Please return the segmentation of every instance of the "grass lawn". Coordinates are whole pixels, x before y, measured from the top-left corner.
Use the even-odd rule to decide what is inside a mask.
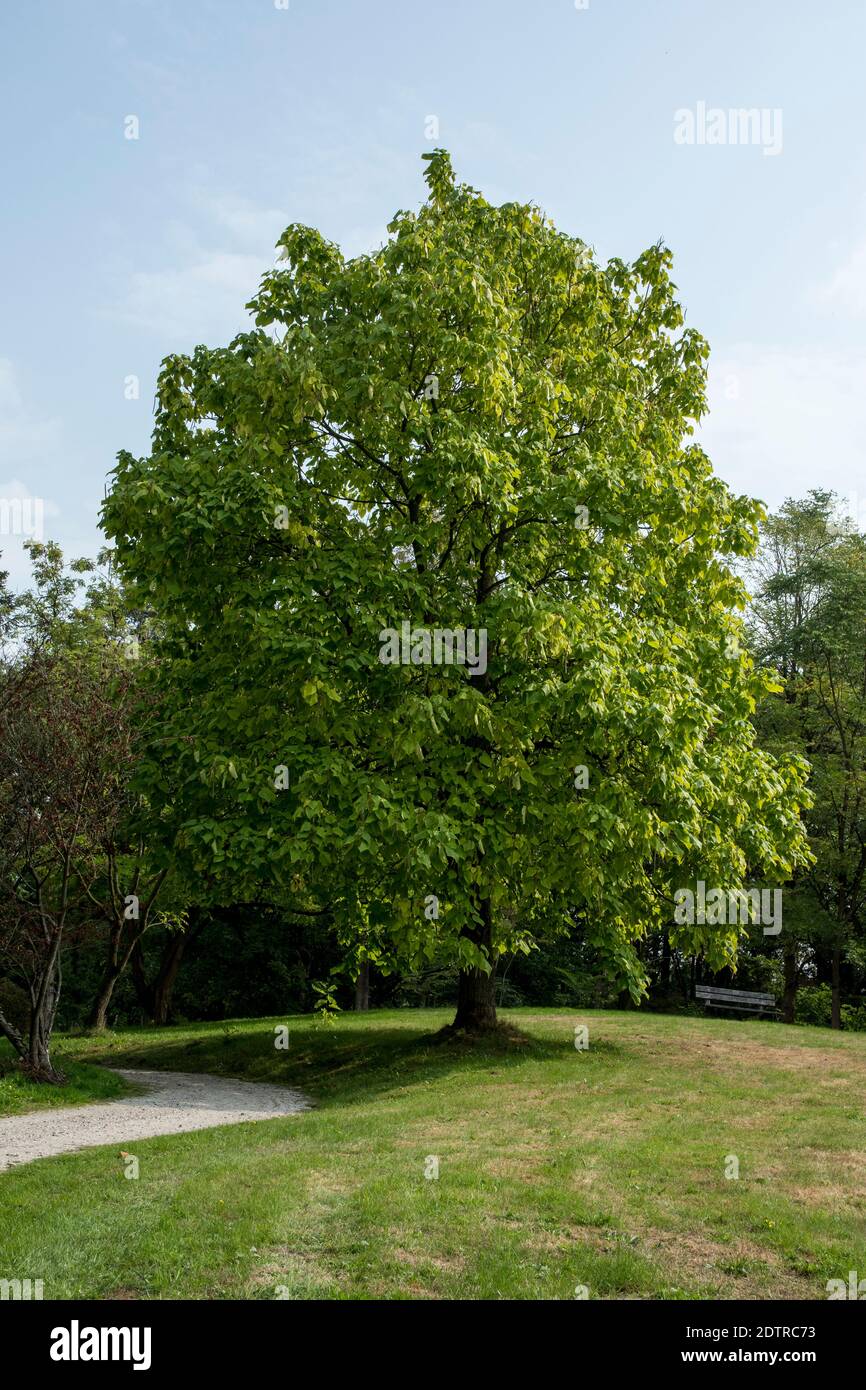
[[[109,1100],[133,1090],[121,1078],[99,1066],[67,1059],[62,1045],[53,1051],[55,1062],[66,1075],[67,1083],[64,1087],[46,1086],[27,1080],[18,1069],[12,1050],[5,1042],[0,1042],[0,1117],[27,1112],[38,1109],[62,1107],[100,1100]]]
[[[128,1181],[116,1147],[48,1159],[0,1174],[0,1277],[43,1278],[46,1298],[275,1298],[443,1298],[571,1299],[581,1283],[594,1298],[826,1298],[825,1281],[866,1267],[866,1036],[778,1025],[621,1012],[517,1009],[502,1013],[523,1039],[471,1048],[425,1042],[449,1012],[399,1011],[343,1016],[330,1029],[307,1017],[143,1030],[63,1041],[63,1062],[103,1060],[117,1065],[205,1071],[299,1085],[317,1104],[303,1115],[135,1143],[141,1177]],[[274,1049],[274,1026],[285,1020],[291,1031],[288,1051]],[[574,1026],[589,1025],[589,1051],[574,1048]],[[729,1154],[739,1158],[739,1179],[724,1177]],[[438,1157],[439,1179],[425,1179],[425,1160]]]

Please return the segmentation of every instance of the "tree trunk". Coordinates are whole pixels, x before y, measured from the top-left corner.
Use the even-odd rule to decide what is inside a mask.
[[[109,922],[108,949],[106,962],[102,977],[86,1021],[86,1028],[102,1031],[106,1028],[107,1013],[115,985],[127,962],[132,948],[131,944],[121,958],[121,939],[123,928],[123,922],[116,919]]]
[[[66,1077],[55,1068],[50,1056],[50,1041],[60,995],[60,980],[59,971],[55,964],[51,970],[51,977],[40,991],[32,1008],[26,1056],[22,1058],[22,1064],[32,1079],[53,1084],[62,1084]]]
[[[134,946],[130,961],[131,969],[131,977],[139,1006],[149,1021],[152,1017],[154,1003],[152,986],[148,982],[144,965],[144,958],[142,944],[139,939]]]
[[[33,1080],[55,1084],[63,1084],[65,1076],[54,1067],[49,1051],[50,1031],[46,1032],[45,1027],[39,1026],[31,1034],[25,1066],[27,1073]]]
[[[788,936],[785,941],[783,952],[784,986],[782,1004],[782,1022],[793,1024],[795,1020],[796,1001],[799,983],[796,943]]]
[[[832,961],[831,1028],[836,1029],[841,1029],[840,969],[841,959],[841,948],[835,947],[832,954]]]
[[[170,1020],[173,989],[178,976],[188,938],[185,932],[174,932],[164,949],[159,970],[152,989],[151,1017],[154,1024],[166,1025]]]
[[[457,1012],[451,1028],[454,1032],[460,1030],[472,1033],[481,1033],[495,1029],[497,1022],[495,999],[495,970],[492,965],[488,973],[477,967],[459,972]],[[476,945],[486,948],[489,956],[492,939],[492,912],[489,900],[484,900],[481,904],[482,925],[467,933]]]
[[[370,968],[369,961],[364,961],[361,965],[355,984],[355,1011],[369,1011],[370,986]]]
[[[672,961],[683,1003],[687,1006],[689,1002],[689,989],[688,980],[683,969],[682,957],[679,951],[672,952]]]
[[[172,931],[163,948],[158,969],[152,984],[148,982],[141,939],[136,940],[131,957],[131,972],[138,1003],[148,1020],[157,1025],[165,1025],[170,1021],[173,991],[187,948],[202,931],[207,920],[203,910],[191,907],[187,929]]]
[[[87,1028],[103,1031],[107,1025],[107,1014],[115,985],[121,974],[121,969],[116,966],[108,966],[103,976],[86,1023]]]
[[[6,1018],[0,1009],[0,1035],[4,1035],[21,1059],[25,1058],[27,1054],[27,1044],[25,1039],[12,1022]]]
[[[671,949],[669,936],[665,933],[663,937],[662,946],[661,979],[661,984],[664,995],[667,996],[670,989],[670,979]]]

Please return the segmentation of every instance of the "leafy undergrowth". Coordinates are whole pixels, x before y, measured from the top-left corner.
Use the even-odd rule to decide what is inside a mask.
[[[342,1016],[331,1028],[305,1017],[188,1026],[64,1040],[65,1054],[120,1065],[210,1072],[295,1085],[311,1095],[316,1109],[302,1115],[135,1143],[140,1178],[128,1182],[117,1150],[107,1148],[46,1160],[0,1175],[1,1277],[43,1277],[46,1297],[133,1298],[571,1298],[584,1285],[592,1298],[824,1298],[826,1281],[866,1267],[866,1036],[759,1023],[608,1012],[523,1009],[506,1013],[511,1029],[484,1043],[441,1046],[432,1040],[448,1013],[404,1011]],[[588,1024],[589,1050],[575,1050],[573,1029]],[[282,1025],[288,1028],[288,1049],[277,1048]]]

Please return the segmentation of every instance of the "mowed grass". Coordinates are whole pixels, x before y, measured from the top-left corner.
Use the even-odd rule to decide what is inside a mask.
[[[146,1030],[63,1042],[66,1055],[123,1065],[211,1072],[300,1086],[316,1103],[308,1114],[135,1143],[140,1178],[125,1180],[120,1145],[41,1161],[0,1175],[0,1277],[43,1278],[46,1298],[571,1299],[580,1284],[601,1299],[826,1298],[826,1280],[866,1269],[866,1036],[754,1021],[708,1020],[625,1012],[525,1010],[506,1011],[513,1034],[480,1046],[433,1044],[430,1035],[450,1017],[446,1011],[401,1011],[342,1016],[332,1028],[305,1017]],[[589,1051],[574,1048],[574,1027],[589,1025]],[[275,1049],[275,1025],[289,1025],[289,1050]],[[431,1155],[438,1159],[438,1179],[424,1177]]]
[[[4,1042],[0,1042],[0,1117],[24,1113],[37,1109],[65,1107],[100,1100],[109,1100],[128,1093],[133,1089],[121,1078],[99,1066],[77,1061],[66,1061],[63,1046],[54,1050],[54,1061],[67,1078],[63,1087],[42,1085],[27,1079],[19,1069],[11,1048]]]

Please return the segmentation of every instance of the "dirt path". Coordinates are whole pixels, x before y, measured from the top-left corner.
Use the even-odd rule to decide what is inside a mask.
[[[104,1103],[37,1111],[0,1119],[0,1170],[52,1155],[105,1144],[133,1142],[148,1137],[185,1132],[249,1120],[275,1118],[309,1109],[310,1102],[298,1091],[271,1084],[249,1082],[206,1074],[113,1069],[123,1078],[146,1089],[144,1094],[118,1098]]]

